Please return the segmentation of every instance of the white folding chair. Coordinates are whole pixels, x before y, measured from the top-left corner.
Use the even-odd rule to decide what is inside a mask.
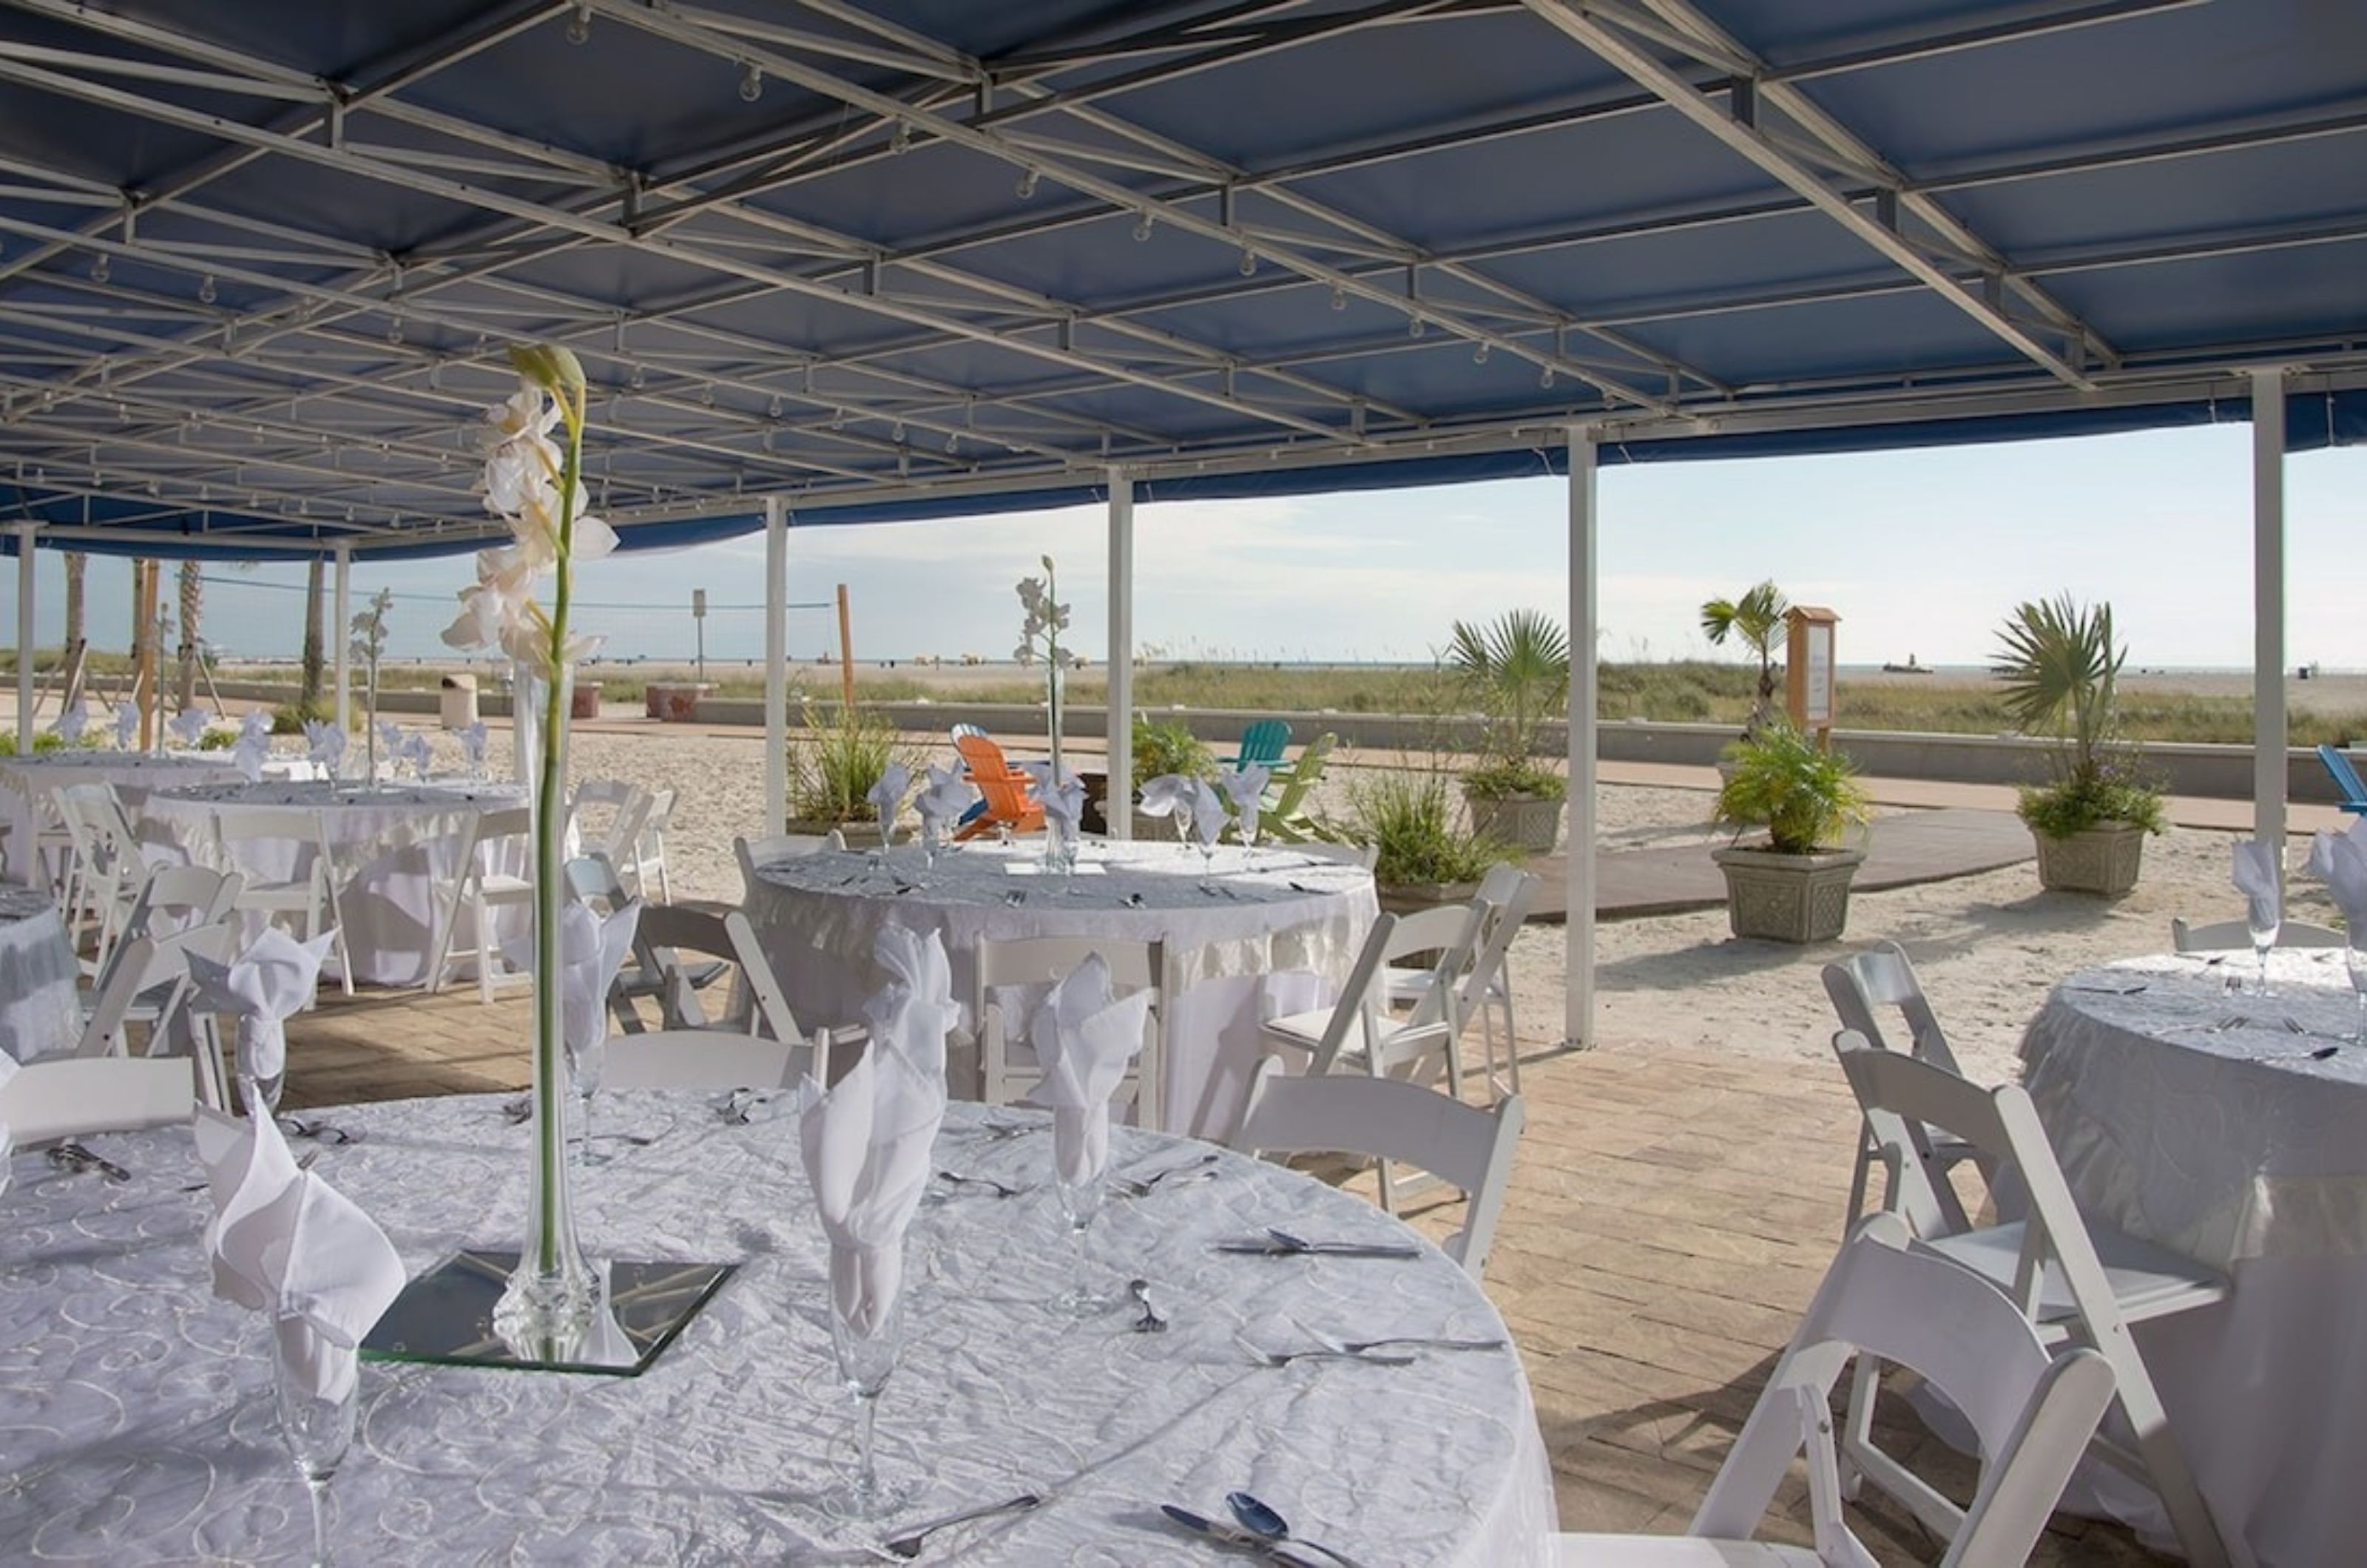
[[[1457,983],[1456,1019],[1459,1030],[1476,1015],[1482,1027],[1485,1070],[1491,1097],[1521,1092],[1520,1066],[1506,962],[1511,945],[1524,922],[1541,884],[1515,863],[1504,863],[1491,868],[1477,894],[1486,911],[1470,961]],[[1391,1004],[1418,1003],[1438,978],[1433,966],[1392,964],[1384,972]],[[1504,1018],[1505,1077],[1498,1077],[1493,1016],[1500,1009]]]
[[[650,793],[639,784],[623,780],[592,779],[578,784],[571,809],[571,824],[574,840],[585,852],[604,854],[629,888],[638,890],[636,850],[651,804]]]
[[[2183,918],[2174,918],[2171,923],[2174,953],[2183,953],[2217,951],[2249,951],[2253,945],[2248,924],[2240,919],[2191,927]],[[2307,922],[2287,919],[2281,922],[2275,946],[2300,949],[2341,948],[2349,940],[2341,931]]]
[[[307,807],[223,804],[214,810],[215,837],[222,862],[243,878],[233,906],[238,910],[262,912],[267,919],[283,915],[300,919],[299,941],[309,941],[333,927],[343,993],[353,996],[353,962],[345,931],[335,863],[319,811]],[[273,875],[269,864],[293,852],[293,873],[284,877]]]
[[[145,1025],[147,1056],[168,1055],[176,1024],[187,1023],[190,1055],[196,1060],[199,1089],[210,1104],[222,1104],[227,1079],[223,1073],[220,1039],[213,1014],[192,1007],[186,957],[191,950],[219,962],[227,960],[238,934],[228,918],[209,924],[190,927],[168,935],[142,935],[120,943],[108,981],[92,994],[74,1055],[83,1059],[128,1056],[131,1025]]]
[[[825,1084],[830,1082],[830,1056],[833,1046],[859,1044],[867,1032],[864,1024],[805,1031],[793,1013],[745,915],[736,909],[719,913],[701,908],[644,903],[635,932],[635,952],[640,969],[655,977],[663,1032],[710,1031],[729,1034],[742,1033],[777,1040],[808,1055],[802,1068]],[[710,1020],[697,992],[714,978],[719,964],[737,971],[722,1016]]]
[[[237,874],[192,864],[164,866],[152,871],[135,900],[116,942],[79,997],[85,1021],[112,980],[127,944],[141,937],[161,937],[227,921],[243,880]],[[170,990],[162,987],[133,998],[122,1021],[155,1028],[159,1010],[170,999]]]
[[[1152,993],[1142,1049],[1128,1067],[1115,1099],[1123,1104],[1130,1088],[1138,1126],[1163,1128],[1166,1050],[1165,999],[1170,992],[1163,942],[1119,939],[1062,938],[981,939],[977,947],[971,1017],[977,1021],[983,1102],[1004,1105],[1025,1098],[1041,1081],[1041,1069],[1032,1046],[1025,1043],[1033,1010],[1045,989],[1072,973],[1088,957],[1098,953],[1108,968],[1113,999],[1147,989]],[[1006,1014],[1011,1007],[1025,1010],[1016,1017]]]
[[[493,910],[506,908],[531,908],[535,893],[532,879],[500,870],[493,862],[503,844],[515,844],[523,853],[531,850],[532,808],[518,807],[481,812],[477,818],[446,898],[439,900],[439,930],[434,957],[428,971],[428,991],[439,992],[448,976],[450,953],[460,911],[465,904],[472,918],[476,941],[476,971],[481,1004],[493,1001],[498,956],[493,938]]]
[[[679,1089],[708,1091],[787,1089],[800,1077],[799,1046],[790,1042],[715,1031],[697,1030],[652,1032],[613,1037],[606,1044],[600,1084],[605,1090]]]
[[[132,1131],[185,1123],[191,1119],[194,1102],[192,1062],[185,1057],[154,1058],[60,1058],[28,1063],[0,1085],[0,1124],[6,1124],[20,1147],[31,1147],[104,1132]]]
[[[753,897],[758,882],[755,869],[767,863],[798,857],[811,852],[813,845],[811,839],[795,835],[778,834],[754,837],[735,836],[732,848],[743,879],[742,905],[746,906]]]
[[[658,902],[671,902],[671,889],[667,873],[665,838],[676,799],[676,791],[663,788],[649,792],[639,834],[629,852],[630,868],[619,862],[619,870],[629,870],[632,886],[645,896],[654,876]]]
[[[2225,1568],[2229,1557],[2129,1332],[2129,1325],[2215,1305],[2232,1288],[2217,1271],[2082,1216],[2026,1090],[2015,1084],[1987,1089],[1931,1062],[1880,1049],[1847,1030],[1833,1038],[1846,1074],[1893,1173],[1891,1209],[1904,1218],[1921,1247],[1985,1280],[2013,1302],[2049,1347],[2085,1346],[2100,1351],[2112,1366],[2120,1405],[2135,1438],[2134,1452],[2100,1434],[2093,1445],[2101,1455],[2154,1487],[2190,1561],[2199,1568]],[[2028,1217],[1981,1228],[1957,1223],[1937,1197],[1944,1175],[1909,1131],[1918,1124],[1946,1130],[2018,1175]],[[1897,1498],[1935,1533],[1950,1537],[1963,1517],[1954,1506],[1872,1442],[1871,1419],[1876,1372],[1862,1362],[1853,1386],[1841,1453],[1851,1469]]]
[[[1463,1190],[1467,1206],[1465,1224],[1444,1247],[1474,1279],[1480,1279],[1505,1195],[1525,1113],[1520,1096],[1510,1096],[1486,1111],[1399,1079],[1342,1075],[1289,1077],[1274,1058],[1261,1062],[1251,1084],[1248,1111],[1231,1146],[1262,1156],[1327,1152],[1360,1155],[1412,1165]]]
[[[102,967],[146,875],[147,863],[110,786],[103,783],[61,785],[52,792],[53,803],[72,849],[65,908],[70,938],[78,949],[85,930],[94,937],[94,968]]]
[[[2053,1358],[2027,1321],[1996,1291],[1940,1260],[1911,1249],[1897,1217],[1878,1214],[1863,1221],[1840,1250],[1683,1537],[1564,1535],[1555,1538],[1556,1562],[1565,1568],[1872,1568],[1876,1561],[1847,1524],[1829,1401],[1845,1365],[1877,1359],[1912,1369],[1962,1410],[1978,1436],[1983,1461],[1975,1495],[1954,1528],[1940,1568],[2002,1568],[2026,1562],[2114,1393],[2113,1369],[2104,1357],[2085,1348]],[[1805,1454],[1813,1549],[1750,1542],[1801,1454]]]
[[[1823,983],[1843,1030],[1853,1032],[1877,1048],[1893,1049],[1877,1018],[1881,1007],[1894,1008],[1904,1021],[1909,1055],[1954,1074],[1960,1069],[1906,953],[1897,943],[1886,942],[1822,968]],[[1862,1122],[1843,1230],[1845,1235],[1862,1215],[1870,1168],[1880,1149],[1870,1122]],[[1979,1164],[1977,1151],[1946,1133],[1918,1127],[1911,1131],[1943,1171],[1967,1160]],[[1954,1187],[1943,1178],[1935,1196],[1952,1224],[1961,1229],[1968,1223]],[[1884,1207],[1890,1207],[1891,1191],[1886,1188]],[[1982,1165],[1985,1179],[1991,1168]]]

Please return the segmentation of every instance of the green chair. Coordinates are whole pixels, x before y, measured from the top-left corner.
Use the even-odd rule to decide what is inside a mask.
[[[1259,765],[1278,771],[1290,739],[1291,731],[1287,722],[1268,717],[1252,722],[1245,731],[1237,753],[1223,765],[1236,770],[1250,765]]]
[[[1307,798],[1322,775],[1330,751],[1337,746],[1336,735],[1326,731],[1307,746],[1294,766],[1278,775],[1278,783],[1269,803],[1261,807],[1260,829],[1262,838],[1277,842],[1305,842],[1323,836],[1306,812]]]

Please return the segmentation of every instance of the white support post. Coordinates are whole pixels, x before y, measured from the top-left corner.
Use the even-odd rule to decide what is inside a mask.
[[[787,547],[787,511],[784,498],[771,495],[765,499],[765,604],[764,608],[765,698],[764,819],[761,832],[770,835],[783,831],[787,819],[787,691],[786,612]]]
[[[2282,858],[2284,841],[2288,775],[2286,751],[2288,736],[2284,675],[2285,642],[2284,486],[2283,476],[2285,434],[2284,376],[2281,369],[2265,369],[2252,373],[2255,668],[2254,814],[2256,840],[2274,846]]]
[[[1114,840],[1131,839],[1131,727],[1133,718],[1132,668],[1133,574],[1134,556],[1132,481],[1125,470],[1115,467],[1108,472],[1108,642],[1105,721],[1108,788],[1103,808],[1107,833]]]
[[[333,574],[334,614],[331,631],[334,647],[334,719],[339,733],[347,732],[350,723],[350,663],[351,630],[350,585],[351,547],[340,546],[334,549]]]
[[[36,570],[35,541],[37,524],[22,523],[17,526],[17,756],[28,758],[32,755],[35,734],[34,675]]]
[[[1597,768],[1597,517],[1596,443],[1591,429],[1574,425],[1568,430],[1568,539],[1569,644],[1570,654],[1567,870],[1565,1043],[1572,1048],[1592,1044],[1594,1032],[1595,842]]]

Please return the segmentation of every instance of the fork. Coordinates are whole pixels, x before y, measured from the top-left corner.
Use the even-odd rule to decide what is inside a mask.
[[[1008,1199],[1021,1195],[1024,1190],[988,1177],[964,1174],[946,1169],[940,1169],[935,1173],[939,1179],[958,1186],[978,1186],[991,1190],[992,1195],[1000,1199]]]
[[[897,1558],[910,1560],[919,1557],[929,1536],[954,1526],[1001,1513],[1025,1511],[1038,1506],[1044,1499],[1034,1494],[1024,1494],[1009,1499],[968,1509],[931,1521],[903,1535],[883,1543],[883,1550]]]

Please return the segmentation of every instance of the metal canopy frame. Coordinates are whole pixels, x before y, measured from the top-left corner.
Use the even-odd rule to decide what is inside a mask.
[[[1075,0],[977,8],[918,0],[513,0],[400,6],[262,0],[209,14],[158,0],[0,0],[0,506],[47,543],[165,554],[407,553],[472,548],[494,528],[473,497],[476,411],[506,389],[505,342],[547,337],[574,345],[594,377],[593,489],[630,547],[763,527],[765,498],[807,519],[885,517],[1098,495],[1114,468],[1143,486],[1421,482],[1449,458],[1537,450],[1552,467],[1582,425],[1602,452],[1748,432],[1850,430],[1874,445],[1936,420],[2058,416],[2067,431],[2105,415],[2246,400],[2262,367],[2302,393],[2367,388],[2367,21],[2319,0],[2033,0],[1973,15],[1931,0],[1866,0],[1812,28],[1775,0],[1199,0],[1119,10]],[[2240,90],[2180,96],[2180,73],[2238,42]],[[2128,70],[2091,107],[2044,89],[2102,58]]]

